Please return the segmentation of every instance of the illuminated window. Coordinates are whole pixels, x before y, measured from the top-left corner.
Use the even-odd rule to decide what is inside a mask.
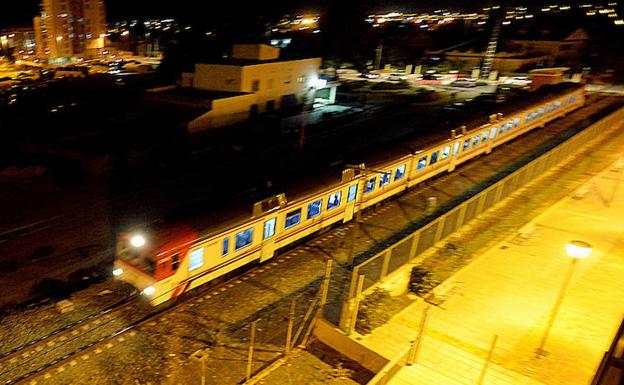
[[[391,177],[391,173],[386,172],[386,173],[381,174],[379,180],[379,188],[380,188],[390,183]]]
[[[430,157],[429,165],[432,165],[436,163],[438,159],[438,152],[436,151],[437,152],[433,152]]]
[[[301,208],[290,212],[286,215],[285,228],[289,228],[294,226],[300,223],[301,217]]]
[[[486,142],[488,138],[489,132],[489,130],[485,130],[482,135],[481,137],[481,141],[484,142]]]
[[[450,146],[447,146],[443,148],[441,155],[441,159],[443,160],[447,158],[449,158],[448,157],[450,153]]]
[[[265,240],[271,237],[275,234],[276,226],[276,218],[272,218],[264,223],[264,233],[263,235]]]
[[[358,186],[357,184],[349,187],[348,193],[347,202],[350,202],[355,200],[357,196],[357,192]]]
[[[505,131],[505,125],[501,125],[503,126],[500,126],[499,131],[499,135],[503,134]]]
[[[328,211],[340,205],[342,191],[339,191],[332,194],[328,197],[327,208]]]
[[[192,271],[197,269],[203,266],[204,264],[204,250],[203,248],[199,248],[189,253],[189,271]]]
[[[321,213],[322,200],[318,200],[309,204],[307,210],[307,219],[309,219],[317,216]]]
[[[469,149],[470,145],[470,139],[466,139],[464,142],[463,147],[463,151],[467,151],[465,150]]]
[[[396,169],[395,174],[394,180],[396,181],[401,179],[404,177],[405,173],[406,165],[401,165]]]
[[[460,149],[461,144],[459,143],[461,142],[456,142],[454,145],[453,154],[454,156],[457,155]]]
[[[249,228],[236,234],[235,247],[237,251],[248,246],[252,244],[253,240],[253,228]]]
[[[419,159],[417,167],[417,170],[420,170],[426,167],[427,161],[427,156],[424,156]]]
[[[229,252],[229,237],[223,239],[222,248],[222,256],[227,256]]]
[[[491,139],[495,138],[497,130],[497,128],[496,127],[492,128],[492,129],[490,133],[490,137],[489,135],[490,139]]]
[[[480,136],[481,135],[476,135],[473,139],[472,146],[473,144],[473,147],[477,146],[479,144]]]
[[[376,177],[374,177],[366,181],[365,190],[364,188],[364,193],[368,193],[373,191],[375,188]]]
[[[297,78],[297,82],[300,83],[304,83],[306,81],[306,77],[304,76],[300,76]]]
[[[521,120],[520,118],[515,118],[513,122],[514,127],[517,127],[515,128],[519,127]]]

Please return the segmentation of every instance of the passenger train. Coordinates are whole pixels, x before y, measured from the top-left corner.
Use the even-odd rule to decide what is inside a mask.
[[[208,213],[208,218],[197,224],[190,222],[165,226],[158,231],[121,233],[118,237],[113,275],[139,289],[153,306],[176,298],[186,292],[247,264],[268,261],[282,248],[330,226],[351,221],[356,212],[381,202],[442,173],[451,172],[459,165],[483,154],[488,154],[496,147],[584,105],[585,97],[583,86],[566,84],[508,106],[502,113],[491,114],[487,123],[463,126],[448,139],[438,138],[418,142],[419,150],[409,150],[411,143],[406,143],[384,150],[381,157],[367,157],[364,164],[344,170],[341,175],[335,175],[328,179],[297,180],[285,192],[256,203],[252,207],[227,207]]]

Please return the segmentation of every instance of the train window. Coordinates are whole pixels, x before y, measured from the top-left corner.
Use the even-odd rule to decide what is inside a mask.
[[[439,152],[437,151],[432,153],[431,153],[429,165],[432,165],[436,163],[438,159],[438,156]]]
[[[507,128],[507,130],[511,130],[513,127],[513,122],[508,122],[506,126]]]
[[[301,209],[298,209],[287,213],[285,223],[285,228],[289,228],[294,226],[300,223],[301,217]]]
[[[173,256],[172,255],[171,263],[171,267],[172,271],[177,271],[178,268],[180,263],[178,254],[177,254]]]
[[[264,223],[264,233],[263,235],[265,240],[270,238],[271,237],[275,234],[276,226],[276,218],[272,218]]]
[[[332,194],[328,197],[327,208],[328,211],[334,208],[339,206],[341,201],[341,195],[342,193],[343,192],[339,191]]]
[[[368,193],[373,191],[375,188],[376,177],[375,177],[366,181],[365,190],[364,188],[364,193]]]
[[[403,178],[405,174],[406,165],[401,165],[396,169],[394,179],[395,181],[399,180]]]
[[[457,155],[459,151],[460,147],[460,142],[456,142],[454,145],[453,154],[453,156]]]
[[[561,102],[558,101],[554,103],[555,107],[558,108],[561,106]]]
[[[486,142],[488,138],[489,132],[489,130],[485,130],[482,135],[481,137],[481,141],[484,142]]]
[[[203,266],[204,264],[204,250],[203,248],[199,248],[189,253],[189,271],[192,271],[197,269]]]
[[[465,151],[469,148],[470,144],[470,139],[466,139],[464,142],[463,147],[463,151]]]
[[[495,127],[493,127],[490,133],[490,139],[491,139],[495,138],[497,130],[497,128]]]
[[[503,126],[500,126],[499,131],[499,135],[502,135],[505,131],[506,127],[505,129],[505,125],[501,125]]]
[[[236,234],[235,247],[237,251],[252,244],[253,240],[253,228],[249,228],[249,229],[244,230]]]
[[[229,242],[230,238],[228,237],[223,239],[222,250],[222,256],[227,256],[229,252]]]
[[[521,120],[520,118],[515,118],[513,122],[513,124],[515,128],[519,127]]]
[[[354,201],[356,199],[358,186],[357,184],[349,187],[347,201],[348,202]]]
[[[540,116],[544,114],[545,111],[544,108],[540,108],[538,111],[538,113]]]
[[[476,147],[479,143],[480,139],[480,135],[475,135],[477,136],[474,136],[472,143],[473,147]]]
[[[418,162],[417,169],[418,170],[420,170],[426,167],[427,161],[427,156],[423,156],[425,157],[420,158]]]
[[[386,173],[381,174],[379,182],[379,186],[380,188],[390,183],[391,177],[391,173],[386,172]]]
[[[307,213],[307,219],[310,219],[315,217],[319,215],[321,211],[322,203],[322,199],[310,203],[308,206]]]
[[[443,148],[441,155],[441,159],[447,159],[450,153],[450,146],[447,146]]]

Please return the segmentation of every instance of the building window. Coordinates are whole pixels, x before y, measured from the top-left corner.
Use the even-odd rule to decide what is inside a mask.
[[[424,156],[419,159],[417,167],[417,170],[420,170],[426,167],[427,161],[427,156]]]
[[[264,238],[265,240],[270,238],[271,237],[275,234],[276,224],[276,218],[273,218],[265,222],[264,227]]]
[[[172,257],[171,261],[172,271],[177,271],[180,262],[179,261],[179,255],[177,254],[173,256]]]
[[[305,82],[306,81],[306,77],[304,76],[300,76],[297,78],[297,82],[301,84]]]
[[[310,203],[308,206],[307,213],[307,219],[310,219],[315,217],[319,215],[321,211],[322,201],[322,199]]]
[[[229,237],[223,239],[222,248],[222,256],[227,256],[229,253]]]
[[[391,177],[391,173],[386,173],[388,172],[381,174],[380,178],[379,185],[380,188],[390,183]]]
[[[343,192],[339,191],[332,194],[328,197],[327,208],[328,211],[334,208],[339,206],[341,201],[341,195],[342,193]]]
[[[406,165],[401,165],[396,169],[395,174],[394,180],[396,181],[401,179],[404,177],[405,173]]]
[[[203,266],[204,264],[204,250],[203,248],[199,248],[189,253],[189,271],[192,271],[197,269]]]
[[[260,87],[260,81],[258,80],[253,80],[252,83],[252,92],[256,92],[259,91]]]
[[[375,188],[376,177],[375,177],[366,181],[365,190],[364,188],[364,193],[368,193],[373,191]]]
[[[251,228],[240,232],[236,235],[236,239],[235,248],[237,251],[252,244],[253,240],[253,228]]]
[[[358,186],[357,184],[349,187],[348,193],[347,202],[350,202],[355,200],[357,196],[357,192]]]
[[[294,226],[300,223],[301,217],[301,209],[298,209],[291,212],[286,215],[285,226],[285,228],[289,228]]]

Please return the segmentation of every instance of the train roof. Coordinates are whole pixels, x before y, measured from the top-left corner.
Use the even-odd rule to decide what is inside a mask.
[[[193,207],[193,213],[179,213],[175,219],[165,222],[159,230],[159,233],[182,225],[189,226],[197,231],[201,238],[212,236],[226,229],[238,226],[253,218],[252,213],[254,203],[281,193],[285,194],[288,202],[294,202],[341,184],[341,174],[348,164],[356,164],[363,163],[371,169],[412,154],[450,138],[450,126],[442,124],[416,128],[413,133],[392,143],[361,151],[349,156],[342,162],[316,169],[309,169],[305,176],[298,175],[272,181],[270,186],[244,191],[237,194],[224,194],[207,205]],[[469,130],[486,124],[491,114],[502,113],[504,117],[545,101],[553,97],[582,87],[576,83],[563,83],[557,85],[545,86],[534,92],[529,92],[510,99],[506,102],[476,111],[480,116],[461,121]]]

